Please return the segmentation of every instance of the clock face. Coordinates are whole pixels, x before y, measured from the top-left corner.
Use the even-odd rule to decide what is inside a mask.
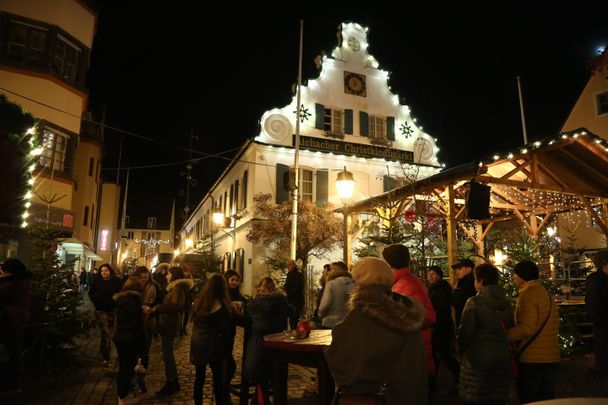
[[[348,45],[350,49],[356,52],[360,50],[360,44],[359,40],[355,37],[350,37],[348,40]]]
[[[359,96],[366,97],[366,87],[365,76],[360,74],[344,71],[344,88],[345,93]]]

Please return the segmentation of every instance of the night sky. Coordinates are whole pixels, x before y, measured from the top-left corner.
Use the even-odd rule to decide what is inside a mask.
[[[523,143],[516,77],[521,76],[529,141],[556,136],[589,77],[587,62],[596,56],[598,47],[608,44],[608,6],[580,12],[572,10],[541,12],[528,9],[468,10],[464,7],[424,9],[410,7],[399,9],[374,1],[375,14],[369,12],[370,6],[344,6],[338,11],[308,3],[297,3],[307,11],[299,12],[282,8],[242,6],[226,2],[226,6],[206,6],[178,1],[167,3],[146,2],[139,8],[118,2],[101,3],[97,34],[94,44],[89,75],[90,105],[99,111],[106,106],[106,124],[156,141],[123,134],[122,166],[147,166],[188,160],[189,133],[197,136],[192,145],[192,157],[220,154],[225,158],[208,158],[195,165],[193,175],[198,184],[192,189],[194,205],[207,190],[245,140],[258,134],[258,122],[265,110],[289,104],[292,84],[297,80],[299,31],[299,19],[304,18],[303,79],[318,77],[313,60],[322,50],[329,54],[337,44],[336,33],[339,22],[356,22],[368,27],[369,52],[378,60],[381,68],[391,72],[389,84],[427,132],[439,140],[440,158],[448,167],[496,152],[509,150]],[[185,190],[184,164],[131,171],[130,187],[176,195],[178,209],[185,204],[178,191]],[[115,181],[121,133],[107,129],[104,178]]]

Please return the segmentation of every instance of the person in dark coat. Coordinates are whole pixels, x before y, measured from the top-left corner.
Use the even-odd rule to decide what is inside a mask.
[[[469,404],[503,404],[508,400],[510,382],[509,373],[511,362],[510,348],[505,331],[514,325],[513,312],[510,304],[507,299],[504,289],[499,285],[499,273],[497,268],[490,264],[485,263],[475,267],[474,274],[475,286],[478,291],[477,295],[468,300],[463,311],[460,325],[457,335],[457,343],[462,357],[461,370],[459,382],[459,396]]]
[[[160,285],[163,292],[164,293],[168,284],[166,277],[169,269],[171,266],[167,263],[161,263],[157,264],[156,269],[153,275],[153,279]]]
[[[353,266],[352,276],[358,287],[350,298],[351,310],[344,320],[332,328],[332,343],[324,352],[329,369],[340,392],[356,394],[375,394],[385,382],[384,405],[426,404],[428,391],[427,384],[428,380],[424,346],[421,330],[425,315],[424,308],[417,300],[404,296],[397,297],[390,292],[393,281],[393,272],[384,260],[373,257],[364,257]]]
[[[247,300],[241,293],[240,288],[241,279],[239,273],[232,269],[225,272],[224,275],[227,283],[229,296],[231,304],[232,325],[229,337],[230,355],[228,362],[226,376],[227,383],[230,383],[236,372],[237,365],[232,353],[233,351],[236,334],[236,326],[246,326],[249,321],[245,314],[245,311]]]
[[[174,341],[179,333],[187,294],[194,284],[192,279],[186,279],[182,270],[179,267],[175,266],[169,269],[166,276],[168,283],[166,290],[167,292],[163,299],[162,303],[157,305],[150,310],[150,316],[158,316],[158,330],[161,336],[161,344],[165,369],[165,384],[155,395],[159,397],[171,395],[180,390],[177,368],[173,351]]]
[[[138,276],[130,276],[125,282],[121,291],[113,295],[113,298],[116,302],[116,311],[115,309],[116,321],[115,330],[113,339],[117,350],[118,356],[119,368],[117,376],[118,405],[130,403],[127,398],[134,375],[134,369],[137,362],[138,356],[144,342],[144,331],[142,305],[142,289]]]
[[[5,377],[8,390],[20,390],[22,370],[22,356],[24,336],[25,331],[30,322],[32,289],[31,278],[32,274],[28,272],[26,267],[19,259],[9,258],[0,267],[0,340],[8,353],[9,359],[9,371]]]
[[[216,405],[229,405],[230,401],[226,375],[228,360],[231,354],[230,341],[229,337],[232,327],[231,309],[227,285],[223,276],[219,274],[213,274],[207,282],[203,290],[196,299],[191,312],[190,319],[192,323],[190,357],[190,363],[194,365],[196,370],[193,395],[195,405],[203,405],[203,390],[207,365],[211,368],[213,379],[213,389]]]
[[[149,314],[149,310],[162,302],[163,294],[159,285],[153,279],[148,268],[144,266],[140,266],[135,269],[134,275],[137,276],[142,287],[142,308],[145,313]],[[139,390],[143,393],[147,392],[145,380],[145,375],[147,371],[149,363],[149,352],[154,333],[156,333],[156,325],[157,317],[154,316],[144,315],[144,341],[140,352],[141,364],[141,368],[138,367],[137,378],[136,379]]]
[[[255,292],[253,299],[249,301],[246,310],[252,322],[252,334],[247,344],[247,355],[245,361],[245,377],[256,385],[256,401],[260,402],[260,396],[264,399],[263,403],[268,404],[268,390],[270,382],[272,369],[272,359],[269,349],[264,348],[263,337],[269,334],[281,332],[285,329],[290,309],[285,296],[282,292],[276,289],[276,285],[273,279],[269,277],[263,277],[260,282]]]
[[[473,269],[475,265],[470,259],[464,259],[453,265],[452,268],[455,272],[457,280],[457,283],[454,289],[453,298],[453,306],[455,310],[456,329],[459,327],[462,312],[468,299],[476,295],[477,292],[475,288],[474,281]]]
[[[315,307],[312,318],[316,325],[321,325],[321,320],[318,313],[321,300],[323,296],[327,280],[327,276],[330,270],[330,263],[324,265],[321,275],[319,279],[319,284],[320,288],[315,298]]]
[[[427,273],[429,298],[436,312],[436,323],[432,330],[432,342],[433,358],[435,363],[436,369],[435,375],[430,380],[432,390],[436,389],[436,384],[440,361],[441,360],[445,363],[452,375],[455,384],[451,391],[454,394],[458,384],[460,369],[460,365],[453,354],[453,345],[455,337],[455,331],[451,311],[451,307],[453,291],[449,283],[443,279],[443,270],[438,266],[430,266]]]
[[[602,395],[608,397],[608,248],[598,252],[593,259],[596,271],[587,277],[586,284],[586,292],[585,301],[588,313],[593,323],[593,347],[595,359],[595,366],[596,372],[603,378],[603,391]]]
[[[287,266],[288,270],[284,286],[284,290],[286,294],[288,302],[292,309],[289,319],[291,329],[294,330],[297,325],[303,310],[305,301],[305,286],[304,275],[299,270],[295,261],[289,258]]]
[[[114,311],[116,304],[112,296],[121,290],[123,282],[116,276],[113,268],[107,263],[100,265],[99,271],[99,275],[93,279],[89,292],[89,296],[95,308],[95,316],[100,332],[100,352],[102,356],[104,367],[109,365],[111,354],[111,341],[115,321],[114,316]]]

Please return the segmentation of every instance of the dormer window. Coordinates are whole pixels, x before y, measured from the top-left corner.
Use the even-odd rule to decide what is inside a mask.
[[[155,217],[147,217],[147,228],[150,229],[156,229],[157,225],[157,218]]]

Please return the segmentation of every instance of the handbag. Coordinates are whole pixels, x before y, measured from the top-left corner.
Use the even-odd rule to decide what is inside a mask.
[[[387,384],[390,373],[397,360],[400,356],[400,354],[407,338],[407,335],[403,340],[397,354],[393,359],[386,371],[384,375],[383,382],[376,392],[372,393],[352,393],[344,392],[342,388],[338,388],[333,405],[382,405],[385,403],[384,398],[384,394],[387,388]]]

